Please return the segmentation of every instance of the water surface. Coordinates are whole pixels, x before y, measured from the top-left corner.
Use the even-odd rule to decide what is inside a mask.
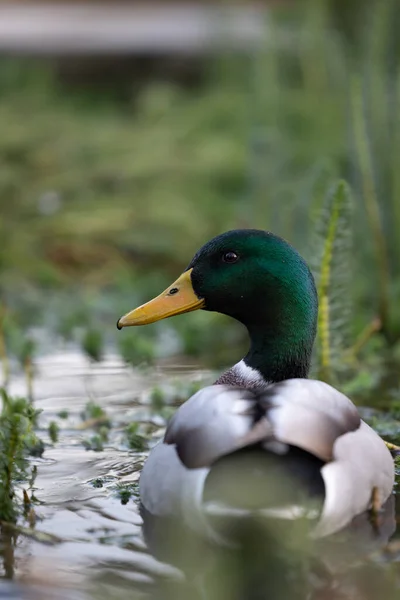
[[[100,363],[92,363],[78,351],[71,350],[44,357],[36,362],[34,387],[35,407],[42,409],[39,434],[47,444],[42,458],[34,460],[38,470],[35,486],[35,495],[41,503],[34,507],[37,519],[35,529],[48,535],[48,543],[20,535],[11,547],[3,549],[3,577],[14,579],[15,585],[4,582],[0,589],[0,596],[30,598],[71,598],[78,599],[132,597],[132,590],[150,590],[154,579],[182,577],[175,569],[157,562],[147,551],[141,535],[141,521],[135,495],[126,505],[122,504],[116,489],[118,485],[129,485],[135,488],[146,453],[129,450],[124,443],[123,426],[133,421],[145,422],[151,434],[150,445],[163,434],[165,420],[151,409],[149,393],[157,385],[172,389],[176,383],[206,377],[208,373],[186,366],[169,366],[153,369],[148,373],[127,368],[117,356],[110,355]],[[81,414],[89,400],[103,407],[112,420],[109,439],[101,452],[85,449],[81,441],[94,433],[84,425]],[[27,393],[23,375],[12,379],[9,391],[15,395]],[[58,443],[52,445],[46,428],[53,419],[61,426]],[[68,419],[59,419],[59,413],[68,410]],[[99,489],[93,485],[100,477],[102,485]]]
[[[127,368],[116,355],[109,354],[101,363],[92,363],[78,351],[71,349],[43,357],[36,362],[34,389],[36,407],[42,409],[39,434],[47,444],[42,459],[33,459],[38,469],[35,485],[35,495],[40,503],[35,506],[37,536],[5,535],[0,548],[2,560],[2,578],[0,584],[0,598],[35,600],[92,600],[152,597],[164,582],[174,585],[182,581],[183,574],[175,568],[159,562],[147,551],[142,535],[136,487],[146,453],[129,450],[124,442],[124,426],[133,421],[142,422],[152,446],[164,432],[165,418],[152,409],[150,394],[155,385],[169,391],[197,379],[206,382],[212,381],[212,374],[191,365],[166,365],[146,371]],[[363,560],[372,555],[375,583],[385,571],[387,563],[396,563],[400,556],[400,547],[395,539],[384,553],[380,549],[388,540],[369,527],[367,537],[359,535],[366,554],[357,561],[370,574],[371,564]],[[93,428],[82,420],[82,413],[89,399],[103,407],[112,421],[109,439],[101,452],[84,449],[83,440],[93,435]],[[9,390],[13,394],[26,394],[24,376],[14,376]],[[51,444],[46,428],[53,419],[61,426],[58,443]],[[123,505],[117,489],[122,485],[129,486],[134,495]],[[342,550],[335,549],[332,560],[346,562]],[[371,599],[367,593],[349,598]],[[398,577],[396,569],[393,586],[398,589]],[[68,410],[67,419],[61,419],[59,413]],[[314,597],[334,599],[334,594]],[[176,399],[176,393],[168,396]]]

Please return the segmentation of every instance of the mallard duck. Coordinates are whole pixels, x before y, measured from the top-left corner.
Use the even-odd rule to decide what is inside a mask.
[[[346,527],[355,516],[371,508],[379,509],[391,494],[394,481],[393,459],[384,442],[360,417],[355,405],[344,395],[326,383],[308,379],[312,350],[316,332],[318,301],[314,279],[305,261],[290,244],[270,232],[258,230],[235,230],[221,234],[204,245],[195,255],[182,275],[160,295],[118,319],[118,328],[142,325],[187,312],[200,309],[219,312],[234,318],[247,327],[251,346],[245,357],[221,375],[213,385],[203,388],[181,406],[169,423],[163,440],[151,452],[140,477],[140,493],[142,505],[147,513],[159,517],[176,516],[198,531],[215,536],[209,517],[223,509],[239,515],[256,510],[281,518],[294,518],[302,513],[301,499],[305,495],[319,499],[313,529],[313,536],[325,536]],[[224,480],[223,466],[244,464],[240,480],[232,478],[243,491],[243,473],[254,473],[266,483],[262,493],[243,495],[237,500],[231,488],[229,499],[219,484]],[[275,483],[281,478],[295,483],[287,496]]]

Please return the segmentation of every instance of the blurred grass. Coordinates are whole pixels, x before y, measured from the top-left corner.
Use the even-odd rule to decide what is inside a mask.
[[[19,313],[19,322],[43,322],[43,295],[36,290],[50,290],[55,298],[75,298],[57,313],[57,301],[52,299],[58,331],[75,327],[73,312],[88,328],[114,320],[127,310],[165,287],[188,263],[195,250],[209,238],[229,228],[246,226],[270,229],[291,241],[307,258],[311,258],[310,239],[328,187],[340,177],[350,182],[354,200],[353,282],[348,292],[354,301],[353,336],[359,334],[379,315],[390,343],[396,341],[400,330],[400,310],[396,298],[400,290],[400,183],[398,161],[400,154],[400,64],[396,33],[396,3],[392,0],[370,1],[367,16],[352,1],[353,10],[340,12],[335,2],[309,0],[290,7],[276,7],[266,25],[265,43],[257,50],[242,57],[226,55],[208,63],[203,84],[187,90],[171,82],[154,81],[133,94],[129,101],[121,102],[105,86],[104,95],[64,85],[49,64],[2,58],[0,64],[0,183],[1,223],[0,289],[5,302]],[[224,319],[192,315],[146,330],[145,337],[165,327],[175,327],[181,339],[180,349],[189,354],[205,353],[220,340],[219,361],[230,361],[225,349],[243,343],[243,332]],[[214,332],[204,334],[209,318]]]

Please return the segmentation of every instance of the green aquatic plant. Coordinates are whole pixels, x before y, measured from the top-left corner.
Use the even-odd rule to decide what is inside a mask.
[[[158,385],[155,386],[151,389],[149,397],[152,410],[157,414],[167,419],[174,413],[174,407],[178,406],[189,398],[206,385],[206,381],[203,379],[197,379],[193,381],[183,382],[178,380],[170,387],[164,388]],[[213,378],[210,378],[210,383],[212,382]]]
[[[120,336],[118,339],[118,347],[123,360],[128,364],[135,366],[141,363],[151,364],[154,360],[155,356],[155,345],[154,341],[144,336],[135,334],[130,336]]]
[[[124,439],[130,449],[135,451],[142,452],[146,450],[148,446],[147,438],[139,433],[139,426],[140,424],[136,422],[132,422],[125,427],[124,434]]]
[[[103,488],[104,484],[102,478],[99,477],[91,481],[90,483],[92,486],[92,487],[96,489]]]
[[[92,360],[97,362],[101,361],[103,353],[103,337],[101,332],[97,329],[92,328],[88,328],[85,332],[82,341],[82,347],[84,351],[89,357]]]
[[[89,438],[82,441],[82,443],[87,450],[93,450],[99,452],[104,450],[104,443],[108,442],[109,431],[112,425],[111,421],[105,410],[99,405],[92,401],[88,401],[85,406],[85,408],[81,413],[81,418],[83,422],[80,428],[84,428],[87,429],[92,428],[97,432]]]
[[[151,409],[157,416],[161,416],[166,422],[171,418],[175,411],[175,407],[170,404],[171,400],[171,392],[168,392],[159,386],[155,386],[150,393],[150,397]],[[172,395],[175,396],[175,390],[173,390]]]
[[[45,445],[42,439],[37,436],[35,436],[35,437],[28,446],[29,453],[30,457],[41,458],[43,454],[45,449]]]
[[[86,403],[84,410],[81,413],[81,418],[84,423],[87,427],[95,427],[97,428],[104,427],[111,428],[111,421],[105,410],[100,406],[91,400]]]
[[[96,452],[100,452],[104,450],[103,440],[101,436],[97,434],[94,435],[87,439],[82,440],[82,443],[86,450],[92,450]]]
[[[318,377],[331,382],[334,375],[334,368],[341,354],[347,346],[346,336],[349,332],[350,308],[349,287],[350,289],[352,228],[351,221],[352,208],[349,188],[345,182],[341,181],[329,189],[316,226],[312,264],[317,286],[319,305],[317,337],[317,349]]]
[[[150,393],[150,398],[151,406],[154,411],[159,412],[165,407],[166,401],[166,395],[163,389],[159,386],[155,386]]]
[[[83,422],[80,428],[84,428],[87,429],[92,428],[97,432],[89,438],[83,440],[82,443],[87,450],[92,450],[99,452],[104,450],[104,443],[108,442],[109,431],[112,425],[111,421],[105,410],[99,405],[92,401],[88,401],[85,406],[85,408],[81,413],[81,418]]]
[[[37,436],[34,430],[38,415],[38,411],[33,408],[29,400],[22,398],[12,398],[3,388],[1,392],[2,407],[0,416],[0,520],[8,522],[16,522],[19,515],[23,510],[23,501],[16,493],[16,487],[28,482],[34,475],[28,459],[32,447],[37,446]]]
[[[67,419],[69,415],[69,411],[65,409],[64,409],[60,411],[59,412],[57,416],[61,419],[65,420]]]
[[[128,484],[122,483],[118,483],[115,488],[115,492],[116,496],[120,499],[122,505],[126,505],[132,497],[138,497],[138,482]]]
[[[109,424],[104,424],[100,426],[98,430],[98,434],[103,442],[106,443],[109,441],[109,437],[110,429]]]
[[[106,417],[106,411],[100,406],[91,400],[86,403],[84,410],[81,413],[82,420],[100,419]]]
[[[49,423],[48,430],[49,436],[54,445],[58,440],[60,427],[59,426],[56,421],[52,421]]]
[[[36,343],[28,334],[27,336],[24,328],[18,320],[20,315],[14,313],[8,316],[4,324],[5,336],[9,355],[14,355],[17,359],[24,373],[25,377],[27,392],[27,396],[32,403],[34,392],[33,388],[34,384],[34,366],[33,361],[36,349]]]

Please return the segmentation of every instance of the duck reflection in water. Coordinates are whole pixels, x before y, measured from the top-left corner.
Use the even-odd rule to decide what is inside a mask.
[[[377,516],[368,511],[356,516],[350,524],[339,532],[316,540],[311,534],[315,521],[307,515],[295,519],[257,515],[246,516],[238,511],[223,512],[215,507],[207,515],[214,528],[214,535],[207,537],[184,525],[181,519],[155,517],[142,506],[143,528],[149,549],[159,560],[179,567],[183,574],[182,580],[175,583],[161,581],[151,598],[155,600],[183,600],[188,598],[203,600],[304,600],[377,600],[383,592],[386,600],[398,599],[399,581],[395,582],[383,560],[382,550],[396,531],[395,498],[392,494]]]

